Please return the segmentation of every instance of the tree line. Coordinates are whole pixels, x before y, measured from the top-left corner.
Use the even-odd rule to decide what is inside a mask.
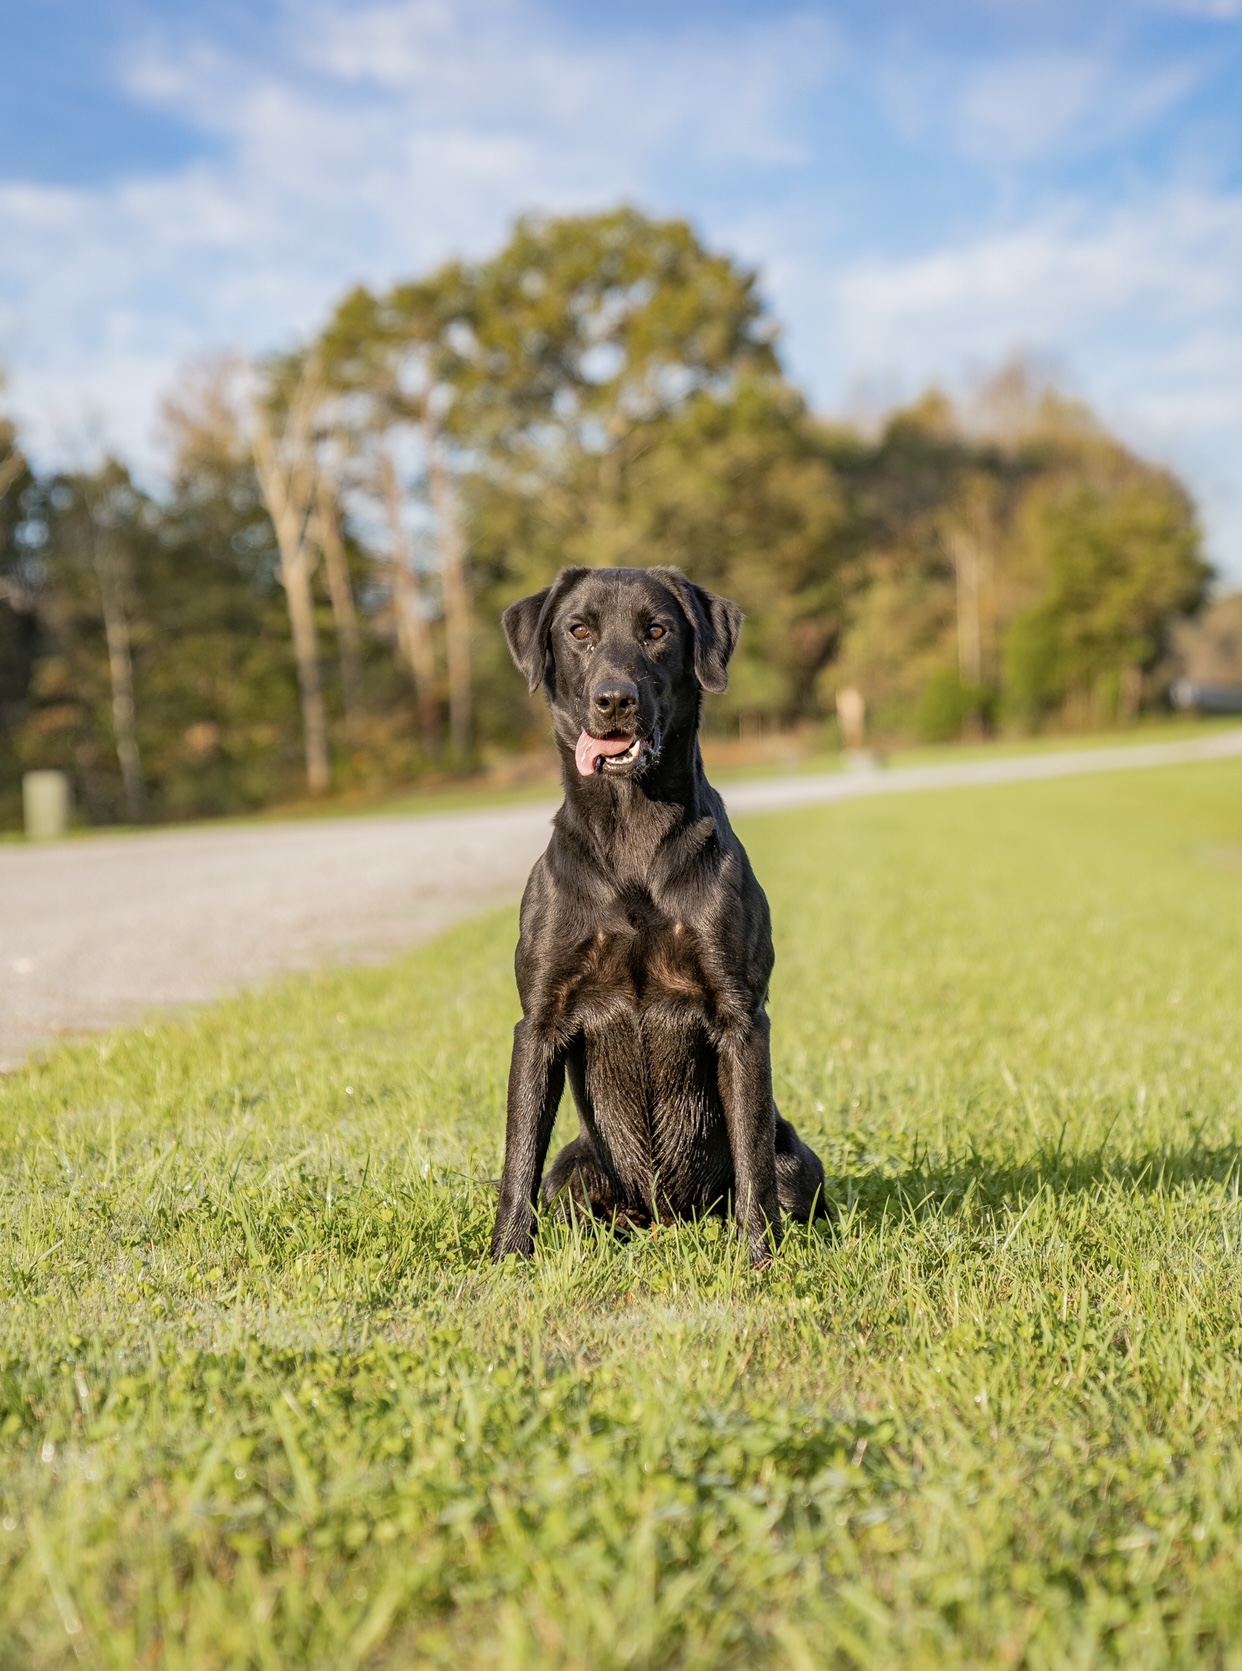
[[[703,245],[688,225],[622,209],[596,216],[524,219],[490,260],[451,263],[423,279],[344,295],[314,339],[253,366],[224,358],[188,372],[163,409],[169,477],[156,493],[114,457],[89,471],[34,472],[11,424],[0,424],[0,818],[15,823],[22,770],[63,767],[89,820],[202,817],[337,788],[380,789],[434,771],[462,771],[541,736],[538,714],[509,669],[497,618],[507,602],[547,582],[562,564],[674,564],[741,603],[748,619],[727,695],[712,701],[708,724],[741,734],[827,721],[842,687],[860,690],[879,734],[929,738],[1128,721],[1163,698],[1169,632],[1203,603],[1210,576],[1191,499],[1174,475],[1134,456],[1081,406],[1011,366],[964,406],[933,392],[871,430],[817,418],[782,368],[777,330],[751,271]]]

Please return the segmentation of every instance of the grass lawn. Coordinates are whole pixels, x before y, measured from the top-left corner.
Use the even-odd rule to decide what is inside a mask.
[[[826,1157],[838,1231],[794,1231],[770,1272],[752,1276],[714,1222],[616,1239],[583,1231],[548,1234],[531,1266],[487,1264],[513,993],[511,911],[477,921],[390,967],[302,978],[192,1018],[69,1049],[0,1083],[0,1662],[7,1666],[1242,1666],[1242,762],[1120,776],[873,800],[747,821],[742,830],[773,905],[779,951],[773,1005],[779,1103]]]

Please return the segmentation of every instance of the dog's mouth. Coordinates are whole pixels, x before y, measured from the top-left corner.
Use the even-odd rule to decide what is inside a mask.
[[[656,727],[648,738],[626,732],[614,731],[603,737],[596,737],[583,730],[580,735],[575,748],[576,765],[581,775],[590,776],[600,773],[621,775],[632,770],[641,763],[659,756],[660,731]]]

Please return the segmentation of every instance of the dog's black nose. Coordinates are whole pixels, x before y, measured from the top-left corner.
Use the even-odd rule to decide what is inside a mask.
[[[636,685],[626,679],[616,678],[603,681],[593,687],[591,695],[593,716],[597,723],[603,724],[613,729],[623,729],[632,723],[638,708],[638,691]]]

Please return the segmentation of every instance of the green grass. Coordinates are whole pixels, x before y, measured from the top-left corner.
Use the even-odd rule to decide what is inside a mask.
[[[512,912],[477,921],[393,967],[303,978],[190,1019],[78,1047],[0,1082],[0,1663],[15,1666],[1242,1666],[1242,1025],[1242,763],[867,802],[748,821],[744,832],[777,921],[776,1072],[780,1105],[826,1157],[839,1231],[793,1231],[772,1270],[752,1276],[714,1222],[616,1239],[583,1231],[548,1234],[531,1266],[486,1263],[510,1021]]]

